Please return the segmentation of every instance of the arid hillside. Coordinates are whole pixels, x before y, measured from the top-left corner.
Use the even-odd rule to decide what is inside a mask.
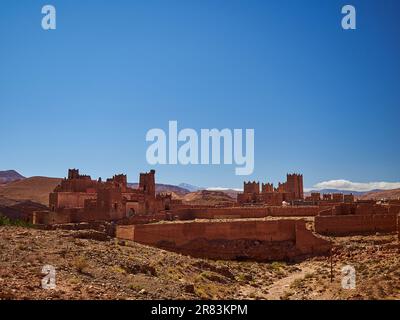
[[[13,170],[8,170],[4,171],[0,171],[0,185],[9,183],[15,181],[24,179],[25,177],[20,174],[17,171]]]
[[[341,238],[331,238],[334,242],[333,257],[333,278],[331,282],[331,266],[329,257],[316,257],[294,263],[275,262],[267,263],[229,261],[217,261],[194,258],[134,243],[116,240],[99,231],[87,230],[75,231],[63,230],[47,231],[28,228],[8,226],[0,226],[0,299],[258,299],[400,299],[400,262],[397,235],[362,236]],[[40,272],[45,265],[52,265],[56,271],[56,288],[52,290],[41,288],[41,281],[45,275]],[[341,269],[348,264],[356,269],[356,289],[342,289],[341,284],[343,276]]]
[[[61,179],[59,178],[37,177],[32,177],[21,180],[9,183],[0,187],[0,196],[10,199],[17,200],[28,200],[39,203],[44,205],[48,205],[49,193],[53,191],[56,186],[60,183]]]
[[[187,194],[191,192],[190,191],[184,188],[177,186],[173,185],[163,184],[156,183],[156,193],[170,193],[178,198]],[[128,183],[128,186],[132,188],[138,188],[140,184],[136,183]]]
[[[188,194],[181,198],[183,202],[188,203],[194,205],[228,205],[237,201],[233,198],[227,194],[221,191],[201,190],[200,191],[192,192]]]
[[[232,190],[234,189],[217,190],[208,189],[206,190],[213,191],[220,191],[224,193],[234,199],[237,199],[237,195],[243,191]]]
[[[360,199],[364,200],[371,199],[375,200],[386,199],[400,199],[400,189],[394,189],[392,190],[388,190],[374,191],[363,194],[364,195],[357,197]]]

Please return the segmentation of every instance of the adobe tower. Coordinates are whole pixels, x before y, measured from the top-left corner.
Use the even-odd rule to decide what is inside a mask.
[[[294,199],[299,200],[299,199],[303,199],[304,195],[303,186],[303,175],[294,173],[292,174],[287,174],[286,191],[294,194]]]

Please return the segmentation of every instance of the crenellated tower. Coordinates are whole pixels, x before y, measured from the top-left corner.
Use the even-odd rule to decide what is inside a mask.
[[[140,188],[144,191],[145,195],[155,198],[156,194],[155,185],[155,170],[151,170],[150,172],[146,173],[140,173],[140,175],[139,188]]]
[[[303,175],[294,173],[292,174],[287,174],[287,180],[285,188],[287,193],[293,193],[296,200],[305,198],[304,197],[303,182]]]
[[[244,182],[244,187],[243,189],[244,193],[259,194],[260,192],[260,186],[259,182],[252,181],[254,182],[248,181],[250,182]]]

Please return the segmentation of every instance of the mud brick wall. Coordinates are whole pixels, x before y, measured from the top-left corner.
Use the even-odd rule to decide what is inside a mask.
[[[269,207],[267,208],[267,212],[268,216],[287,217],[302,216],[317,216],[320,209],[318,206],[290,206],[286,207]]]
[[[357,205],[355,213],[357,215],[365,215],[384,214],[388,214],[389,212],[389,206],[376,205],[366,204],[360,204],[358,205]]]
[[[327,216],[319,216],[315,217],[315,230],[317,233],[329,235],[342,235],[357,234],[379,232],[392,232],[396,231],[397,215],[395,214],[364,214],[360,215]]]
[[[397,225],[398,239],[400,242],[400,213],[397,218]]]
[[[400,205],[390,205],[389,208],[389,212],[387,213],[392,214],[400,214]]]
[[[95,193],[73,192],[60,192],[58,193],[50,193],[49,198],[49,203],[50,207],[61,208],[83,208],[85,200],[90,199],[96,199],[97,195]]]
[[[331,243],[325,240],[314,235],[311,231],[306,229],[306,224],[300,222],[296,224],[296,247],[301,253],[306,254],[312,254],[319,255],[328,253],[331,248]]]
[[[208,240],[221,239],[227,240],[246,239],[255,239],[263,241],[282,241],[295,240],[295,220],[285,220],[283,221],[245,221],[198,223],[200,222],[186,223],[152,224],[147,225],[125,226],[117,226],[117,237],[125,239],[132,240],[145,244],[155,245],[161,241],[172,241],[178,246],[199,238]]]
[[[331,246],[329,242],[314,235],[311,231],[307,230],[303,220],[279,220],[275,221],[243,221],[221,222],[199,222],[120,226],[116,227],[116,238],[135,241],[144,244],[183,252],[190,255],[199,256],[198,251],[202,250],[200,257],[210,258],[233,259],[242,254],[243,250],[237,247],[237,243],[249,240],[261,242],[266,247],[261,247],[261,251],[257,251],[257,247],[251,244],[247,251],[255,250],[248,257],[260,260],[288,257],[292,258],[303,255],[327,253]],[[210,249],[215,241],[223,241],[223,247],[219,250],[208,251],[207,247],[211,244]],[[268,252],[268,243],[276,248]],[[198,243],[202,244],[199,249]]]
[[[170,211],[171,215],[176,216],[182,220],[206,219],[227,218],[255,218],[266,217],[267,213],[266,208],[243,208],[239,207],[221,208],[208,208],[191,208],[179,209]]]
[[[118,226],[119,225],[124,225],[141,224],[145,224],[167,220],[167,216],[164,212],[160,214],[150,215],[137,215],[117,221]]]
[[[32,218],[32,223],[35,224],[51,225],[56,224],[79,223],[84,222],[105,221],[109,221],[114,220],[107,213],[95,211],[89,211],[85,212],[82,210],[72,210],[66,209],[60,212],[44,211],[37,211],[33,213]]]
[[[238,207],[236,208],[209,208],[205,210],[200,209],[196,209],[193,213],[195,218],[200,219],[205,219],[224,218],[224,217],[228,218],[232,217],[237,218],[257,218],[266,216],[266,208],[242,208]]]
[[[235,218],[260,218],[268,216],[284,217],[297,216],[316,216],[320,209],[318,206],[310,206],[298,207],[295,206],[291,207],[264,207],[246,208],[242,207],[224,208],[206,208],[184,209],[180,209],[171,211],[171,214],[179,217],[179,219],[186,220],[202,219]]]
[[[339,216],[348,215],[379,215],[396,214],[400,214],[400,206],[396,205],[380,205],[376,204],[366,203],[358,204],[354,203],[352,204],[341,204],[331,208],[325,209],[320,211],[318,215],[322,216],[331,215]]]
[[[71,221],[71,215],[68,213],[61,213],[46,211],[38,211],[33,213],[32,218],[32,223],[35,224],[51,225],[52,224],[61,224],[70,223]]]
[[[251,218],[266,217],[266,208],[243,208],[237,207],[239,208],[210,208],[205,211],[197,209],[195,213],[195,218],[202,219],[210,219],[222,217],[227,216],[225,217],[247,218]]]

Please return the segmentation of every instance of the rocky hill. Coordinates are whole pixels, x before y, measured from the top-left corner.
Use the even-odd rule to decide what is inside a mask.
[[[364,200],[371,199],[375,200],[388,199],[400,199],[400,189],[394,189],[392,190],[385,190],[373,191],[365,193],[357,198]]]
[[[18,173],[17,171],[13,170],[8,170],[6,171],[0,171],[0,185],[2,184],[6,184],[12,182],[24,179],[25,177]]]
[[[236,199],[229,196],[229,195],[222,191],[202,190],[198,190],[200,191],[193,192],[186,195],[182,198],[183,202],[194,205],[228,205],[236,202]]]
[[[182,196],[187,194],[191,192],[189,190],[178,186],[166,184],[162,184],[156,183],[156,193],[171,193],[176,195],[177,196]],[[140,184],[136,183],[128,183],[128,186],[132,188],[138,188]]]

